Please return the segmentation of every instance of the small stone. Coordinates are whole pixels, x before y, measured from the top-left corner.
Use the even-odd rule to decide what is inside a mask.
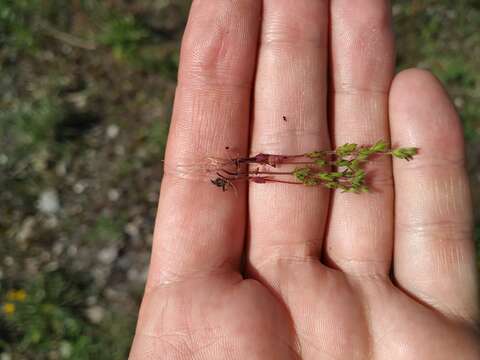
[[[137,281],[139,277],[139,273],[140,274],[138,270],[134,268],[132,268],[127,271],[127,276],[128,280],[129,280],[133,282]]]
[[[95,305],[97,302],[97,297],[95,296],[89,296],[88,298],[87,296],[86,303],[90,306]]]
[[[71,356],[73,348],[72,347],[71,343],[70,343],[66,341],[62,341],[60,345],[60,354],[62,357],[63,358],[68,358]]]
[[[35,218],[31,217],[28,217],[22,224],[20,229],[16,237],[17,241],[21,244],[25,244],[27,241],[32,235],[34,231],[34,227],[36,223]]]
[[[109,288],[106,288],[104,293],[106,298],[110,300],[114,300],[118,298],[121,294],[116,290],[112,288],[108,287]]]
[[[120,192],[116,189],[110,189],[108,192],[108,197],[110,201],[115,202],[119,200],[120,196]]]
[[[4,263],[7,267],[11,267],[10,266],[14,265],[15,261],[14,261],[13,257],[10,256],[6,256],[4,259]]]
[[[53,214],[57,212],[60,208],[59,199],[57,191],[54,189],[47,189],[40,194],[37,205],[38,209],[42,212],[46,214]]]
[[[59,255],[63,252],[64,248],[64,244],[60,242],[56,242],[53,246],[52,249],[53,253],[58,256]]]
[[[95,270],[90,271],[92,275],[97,287],[100,288],[106,285],[108,277],[110,273],[106,269],[98,268],[93,269]]]
[[[62,161],[57,164],[55,168],[55,172],[58,176],[62,177],[66,175],[67,173],[67,167],[66,163]]]
[[[58,270],[59,266],[59,263],[56,261],[51,261],[53,262],[49,262],[44,268],[46,272],[52,272]]]
[[[7,164],[9,160],[7,155],[2,153],[1,155],[0,153],[0,165],[2,166]]]
[[[120,129],[117,125],[110,125],[107,127],[106,134],[109,139],[113,139],[117,137],[119,133]]]
[[[397,16],[401,14],[402,13],[402,9],[401,5],[397,4],[394,4],[392,8],[392,12],[394,16]]]
[[[98,260],[101,262],[105,264],[110,264],[117,258],[118,254],[118,249],[115,247],[109,247],[101,250],[98,254]]]
[[[76,92],[78,93],[73,93],[68,96],[68,101],[78,110],[82,110],[86,107],[87,103],[87,98],[86,94],[81,92]]]
[[[133,268],[132,268],[127,271],[127,276],[128,280],[134,283],[142,283],[146,282],[148,274],[148,270],[141,270]]]
[[[125,231],[130,237],[134,238],[138,238],[140,235],[140,231],[138,227],[134,222],[129,222],[125,227]]]
[[[82,194],[86,188],[87,187],[86,184],[80,181],[74,184],[73,189],[76,194]]]
[[[78,247],[75,245],[70,245],[67,250],[67,255],[71,257],[75,256],[76,255],[78,251]]]
[[[464,101],[461,97],[457,97],[454,99],[454,103],[457,108],[462,108],[464,105]]]
[[[8,353],[1,353],[0,356],[0,360],[11,360],[12,358],[10,354]]]

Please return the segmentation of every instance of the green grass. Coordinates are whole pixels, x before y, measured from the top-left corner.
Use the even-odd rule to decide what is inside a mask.
[[[16,359],[125,359],[130,345],[143,283],[129,272],[133,269],[140,273],[148,264],[149,239],[161,172],[153,169],[154,164],[161,164],[168,128],[172,91],[178,63],[178,42],[183,29],[188,1],[155,5],[155,11],[143,4],[137,13],[124,4],[112,6],[102,1],[85,0],[78,2],[27,0],[0,2],[0,129],[0,187],[7,190],[0,193],[0,317],[0,356]],[[42,192],[54,188],[59,195],[60,211],[54,214],[42,214],[36,206]],[[25,290],[26,298],[20,302],[9,299],[13,290]],[[87,314],[93,308],[102,309],[103,317],[94,322]],[[114,257],[107,261],[97,255],[111,247],[115,248]],[[159,23],[147,15],[153,13],[163,19]],[[2,306],[14,307],[12,314],[6,314]],[[119,130],[107,132],[112,125]]]
[[[473,0],[464,0],[456,1],[454,6],[450,1],[427,0],[406,2],[394,1],[397,10],[395,19],[399,51],[399,68],[419,66],[430,70],[444,82],[459,110],[464,123],[466,138],[471,142],[478,144],[480,137],[480,123],[478,119],[480,112],[479,96],[480,92],[480,33],[476,30],[480,21],[480,2]]]
[[[16,358],[39,359],[57,358],[68,359],[124,359],[130,344],[130,334],[131,328],[134,323],[134,317],[128,314],[121,314],[120,310],[115,314],[110,310],[106,310],[105,319],[100,326],[95,326],[88,321],[86,314],[88,307],[88,300],[99,296],[98,295],[86,273],[70,273],[62,269],[57,271],[41,273],[35,278],[18,284],[8,284],[8,280],[0,283],[4,302],[15,305],[15,311],[0,318],[0,349],[4,352],[11,354]],[[24,300],[9,300],[7,293],[12,293],[12,289],[25,291],[26,295]]]

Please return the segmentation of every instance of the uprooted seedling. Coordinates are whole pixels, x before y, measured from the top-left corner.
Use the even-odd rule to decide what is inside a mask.
[[[220,166],[211,171],[214,175],[210,182],[224,191],[233,187],[234,182],[241,181],[249,181],[255,183],[278,183],[309,186],[321,186],[346,192],[357,193],[368,192],[369,188],[366,182],[367,171],[365,169],[365,165],[380,156],[390,156],[409,161],[418,153],[418,149],[414,147],[407,147],[391,149],[383,139],[372,145],[359,145],[352,143],[347,143],[338,147],[334,150],[326,150],[314,151],[298,155],[280,155],[260,153],[252,157],[240,157],[225,161],[219,162]]]

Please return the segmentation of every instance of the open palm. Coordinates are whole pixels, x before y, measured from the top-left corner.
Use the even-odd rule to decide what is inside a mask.
[[[468,184],[463,165],[462,134],[458,118],[442,87],[429,73],[410,69],[394,77],[394,44],[388,0],[195,0],[183,44],[178,86],[168,147],[149,276],[130,359],[178,359],[480,359],[480,344],[476,326],[479,315]],[[204,177],[176,172],[177,165],[201,162],[207,157],[229,157],[225,147],[242,155],[259,153],[294,154],[327,148],[347,142],[367,144],[385,138],[395,145],[420,147],[420,155],[410,163],[385,158],[372,163],[371,193],[361,195],[332,192],[325,189],[283,184],[236,184],[237,191],[221,192]]]

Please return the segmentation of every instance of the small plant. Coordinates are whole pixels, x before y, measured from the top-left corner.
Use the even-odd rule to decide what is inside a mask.
[[[256,183],[279,183],[309,186],[321,186],[331,189],[337,189],[343,192],[360,193],[370,191],[366,182],[367,173],[364,168],[367,163],[380,156],[390,156],[409,161],[417,154],[418,149],[413,147],[390,149],[384,140],[381,140],[370,146],[347,143],[338,147],[334,150],[327,150],[315,151],[298,155],[280,155],[260,153],[252,157],[240,157],[229,160],[210,159],[209,166],[205,169],[212,176],[211,183],[225,191],[230,188],[234,187],[234,181],[248,181]]]

